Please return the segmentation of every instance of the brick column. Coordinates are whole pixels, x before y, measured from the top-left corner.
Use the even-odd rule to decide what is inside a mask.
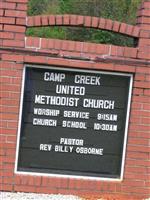
[[[20,48],[24,48],[25,35],[26,27],[26,20],[27,2],[29,0],[1,0],[0,5],[0,46],[7,47]]]
[[[141,29],[139,40],[139,45],[138,43],[139,49],[138,58],[143,59],[150,59],[150,0],[144,0],[138,12],[137,19],[137,24]]]

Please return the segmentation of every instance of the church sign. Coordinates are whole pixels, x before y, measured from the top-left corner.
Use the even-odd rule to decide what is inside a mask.
[[[65,68],[60,68],[53,66],[36,66],[26,65],[24,71],[20,117],[18,132],[17,156],[16,163],[16,173],[22,173],[52,176],[59,176],[81,178],[106,179],[122,179],[124,165],[128,126],[132,83],[132,75],[128,74],[89,70],[85,70]]]

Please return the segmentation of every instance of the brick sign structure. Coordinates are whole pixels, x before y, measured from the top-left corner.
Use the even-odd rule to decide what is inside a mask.
[[[137,16],[137,22],[135,26],[108,19],[87,16],[67,15],[27,16],[27,0],[1,0],[0,6],[0,100],[1,116],[0,131],[0,191],[22,192],[74,194],[89,199],[107,198],[114,199],[145,199],[150,197],[149,156],[150,149],[149,145],[150,121],[150,24],[150,0],[142,1]],[[76,26],[107,30],[132,37],[137,41],[137,46],[129,47],[64,40],[29,37],[25,36],[26,29],[30,27],[43,27],[46,26]]]

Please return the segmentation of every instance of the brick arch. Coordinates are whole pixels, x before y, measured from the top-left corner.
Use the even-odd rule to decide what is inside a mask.
[[[135,38],[139,38],[140,30],[141,29],[137,26],[135,26],[120,22],[102,18],[88,16],[72,15],[49,15],[41,16],[43,15],[39,15],[37,16],[28,16],[27,19],[27,27],[34,27],[53,26],[71,26],[82,27],[100,29],[110,31],[118,33],[129,36]]]

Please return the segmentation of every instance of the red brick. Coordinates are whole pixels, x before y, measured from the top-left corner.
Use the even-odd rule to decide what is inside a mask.
[[[25,40],[25,36],[24,33],[15,33],[15,39],[18,40],[23,40],[24,41]]]
[[[73,41],[69,41],[68,44],[67,50],[69,51],[73,51],[75,48],[75,42]]]
[[[150,124],[150,114],[148,118],[144,117],[146,118],[142,117],[144,118],[141,118],[141,124],[144,124],[142,125],[146,124]]]
[[[12,63],[14,62],[1,61],[0,63],[0,67],[1,69],[5,69],[7,72],[8,68],[10,72],[11,69],[15,70],[13,69],[22,69],[23,67],[23,65],[22,64],[14,63],[16,62]],[[2,72],[2,71],[1,70],[1,72]]]
[[[134,87],[141,88],[150,88],[150,84],[148,84],[148,82],[139,81],[135,81],[134,83]]]
[[[48,47],[48,39],[42,38],[41,43],[41,48],[43,49],[47,49]]]
[[[12,81],[11,77],[1,77],[0,82],[1,83],[9,83],[7,84],[11,83],[11,79]],[[2,95],[1,96],[2,98]]]
[[[143,39],[139,39],[139,44],[138,44],[141,48],[141,46],[145,46],[149,45],[150,47],[150,39],[145,39],[141,38]]]
[[[2,142],[6,142],[7,137],[3,135],[0,135],[0,141]]]
[[[42,177],[35,177],[35,185],[37,186],[41,186],[41,183]]]
[[[150,75],[146,75],[146,81],[150,81]]]
[[[32,193],[36,191],[36,187],[34,186],[20,185],[15,185],[14,187],[14,191],[21,192],[32,192]]]
[[[19,39],[19,41],[15,40],[4,40],[3,42],[3,46],[16,47],[24,47],[24,41],[20,41]]]
[[[14,113],[18,114],[19,110],[17,106],[8,106],[10,107],[6,106],[0,106],[0,111],[6,113],[11,113],[9,112]],[[19,96],[19,95],[18,94],[18,96]],[[19,97],[18,98],[19,100]]]
[[[147,109],[147,111],[144,111],[143,109],[141,110],[133,110],[131,111],[131,115],[135,116],[136,118],[137,116],[144,117],[149,117],[150,115],[150,114]]]
[[[14,114],[11,114],[7,113],[6,115],[6,113],[2,115],[2,119],[5,120],[17,120],[18,119],[18,115]]]
[[[13,182],[13,177],[5,177],[3,183],[6,184],[12,184]]]
[[[91,43],[89,47],[89,52],[91,53],[95,53],[97,48],[97,44]]]
[[[144,94],[144,90],[143,89],[139,89],[135,88],[133,90],[133,94],[136,95],[143,95]]]
[[[140,32],[140,37],[143,38],[150,38],[150,31],[142,30]]]
[[[124,33],[126,33],[127,25],[128,24],[122,23],[121,22],[119,32],[122,33],[126,34]]]
[[[10,61],[14,61],[23,62],[23,56],[21,55],[16,55],[12,54],[14,55],[6,54],[2,54],[2,60]],[[17,74],[17,73],[16,72],[16,74]]]
[[[150,181],[146,181],[145,184],[146,187],[150,187]]]
[[[27,9],[27,4],[17,3],[16,11],[17,10],[21,10],[26,11]]]
[[[10,121],[7,122],[7,127],[11,129],[12,128],[16,129],[17,127],[18,129],[18,122]],[[11,146],[15,148],[16,146],[16,144],[13,145],[12,143],[8,143],[8,144],[4,146],[8,147],[6,146],[10,147]],[[19,103],[19,102],[18,101],[18,103]],[[18,105],[18,104],[17,103],[17,105]]]
[[[103,29],[105,28],[106,20],[103,18],[99,18],[99,24],[98,28]]]
[[[132,101],[132,105],[131,105],[133,110],[136,109],[137,109],[141,110],[142,106],[142,104],[141,103],[133,102]]]
[[[62,40],[55,39],[54,42],[54,49],[61,49],[62,44]],[[69,40],[68,43],[69,44]],[[69,49],[69,45],[68,46]]]
[[[3,24],[15,24],[15,18],[5,17],[0,17],[0,23]]]
[[[132,125],[131,123],[130,128],[130,130],[136,131],[140,131],[149,132],[150,131],[150,127],[145,125]]]
[[[0,25],[0,31],[4,30],[3,29],[3,25],[1,23]]]
[[[135,72],[135,67],[134,66],[122,65],[116,65],[114,69],[119,71],[130,72]]]
[[[26,25],[26,19],[24,18],[17,18],[16,20],[16,24],[19,25]]]
[[[139,186],[144,187],[145,186],[145,182],[140,180],[131,180],[133,181],[129,180],[124,180],[123,183],[123,185],[125,185],[133,187],[141,187]]]
[[[33,17],[29,17],[28,15],[27,20],[27,26],[30,27],[34,26],[34,18]]]
[[[6,0],[6,2],[10,2],[23,3],[27,3],[29,1],[27,0]]]
[[[70,15],[70,25],[77,25],[77,15]]]
[[[70,21],[70,15],[63,15],[63,24],[65,25],[69,25]]]
[[[11,17],[15,17],[20,18],[26,17],[26,12],[24,11],[10,10],[5,10],[5,16]]]
[[[32,37],[27,37],[26,42],[26,47],[33,48],[35,47],[38,48],[40,47],[40,38]]]
[[[139,52],[137,57],[141,59],[144,59],[149,60],[150,56],[150,53],[146,52],[145,53],[143,52]]]
[[[134,145],[144,145],[148,146],[149,142],[149,140],[148,139],[138,138],[132,138],[128,140],[128,145],[131,145],[129,144]],[[135,163],[136,161],[136,165],[138,161],[136,159]],[[140,163],[145,162],[143,161],[141,162],[140,160]]]
[[[56,25],[62,25],[63,23],[63,16],[61,15],[56,15]]]
[[[120,27],[120,24],[122,23],[115,21],[114,21],[112,30],[116,32],[118,32]]]
[[[7,39],[13,39],[14,38],[14,34],[10,32],[0,32],[0,38]]]
[[[4,30],[7,31],[13,32],[24,33],[25,31],[25,27],[12,25],[4,25]]]
[[[54,15],[50,15],[49,17],[48,15],[49,25],[55,25],[56,21],[55,23],[55,16]]]
[[[127,156],[128,160],[129,158],[133,159],[144,160],[149,160],[149,154],[146,152],[127,152]]]
[[[108,19],[106,21],[105,29],[108,30],[112,30],[113,25],[113,21]]]
[[[125,48],[123,47],[115,46],[111,46],[111,55],[122,57],[123,57]]]
[[[1,185],[0,183],[0,190],[5,191],[12,191],[13,189],[13,185],[7,184],[3,184]]]
[[[150,96],[150,89],[145,89],[144,91],[144,95],[149,96]]]
[[[142,195],[146,193],[147,194],[149,194],[149,188],[145,188],[144,186],[144,188],[140,187],[136,187],[126,186],[122,186],[121,189],[122,192],[124,192],[128,193],[126,192],[130,193],[131,192],[133,196],[133,194],[137,194],[138,196],[139,198],[139,195],[138,194],[141,194]],[[143,199],[142,197],[141,199]]]
[[[81,42],[75,42],[75,51],[80,51],[78,52],[82,51],[83,43]]]
[[[129,146],[128,146],[127,150],[130,151],[134,152],[132,151],[139,152],[149,152],[150,151],[150,147],[146,146],[140,146],[140,148],[138,144],[138,146],[133,145],[135,146],[131,145]],[[149,128],[149,130],[150,130],[150,129]]]
[[[42,56],[30,56],[26,55],[24,61],[27,62],[40,63],[46,63],[46,58]]]
[[[137,57],[138,49],[136,48],[131,48],[125,47],[124,50],[124,56],[127,57],[136,58]]]
[[[150,9],[150,4],[149,0],[148,0],[144,2],[143,1],[142,8],[149,9]]]
[[[34,26],[41,26],[42,24],[41,20],[41,16],[34,16]]]
[[[92,22],[91,27],[96,28],[98,27],[99,23],[99,18],[97,17],[92,17]]]
[[[140,24],[140,28],[144,29],[142,30],[150,31],[150,26],[147,24]]]
[[[100,44],[98,44],[94,47],[96,47],[96,50],[95,50],[97,54],[104,54],[104,55],[109,53],[109,51],[110,45]]]
[[[77,16],[76,23],[79,27],[80,26],[82,25],[83,27],[84,23],[84,16]]]
[[[137,73],[141,73],[150,74],[150,68],[148,67],[137,67],[136,70]]]
[[[4,14],[4,10],[0,9],[0,16],[3,16]]]
[[[16,135],[16,130],[12,129],[1,128],[1,132],[2,134],[11,135]]]
[[[7,9],[15,9],[16,5],[16,3],[12,3],[10,0],[11,3],[6,2],[8,3],[5,2],[1,2],[0,4],[0,8]]]
[[[135,74],[135,80],[140,80],[143,81],[146,80],[146,76],[142,74],[137,74],[137,73]],[[137,71],[136,71],[137,72]]]
[[[93,18],[89,16],[85,16],[84,25],[86,27],[91,27],[92,19]]]
[[[93,65],[93,69],[96,69],[101,70],[99,69],[108,70],[114,70],[114,64],[106,63],[96,63]]]
[[[139,37],[140,32],[140,28],[136,26],[133,28],[132,36],[137,37]]]
[[[42,25],[43,26],[47,26],[49,24],[48,21],[48,16],[43,16],[41,17]]]
[[[56,40],[52,39],[49,39],[47,40],[48,48],[52,49],[53,47],[54,49],[54,41]]]
[[[41,193],[45,193],[58,194],[58,189],[54,188],[44,187],[36,187],[36,192]]]
[[[149,10],[148,10],[142,9],[144,10],[140,10],[138,13],[138,16],[150,16],[150,14]]]
[[[145,17],[143,16],[138,18],[138,23],[146,24],[150,24],[150,18],[149,17]]]
[[[130,25],[127,25],[126,34],[128,35],[132,35],[133,29],[134,27]]]

